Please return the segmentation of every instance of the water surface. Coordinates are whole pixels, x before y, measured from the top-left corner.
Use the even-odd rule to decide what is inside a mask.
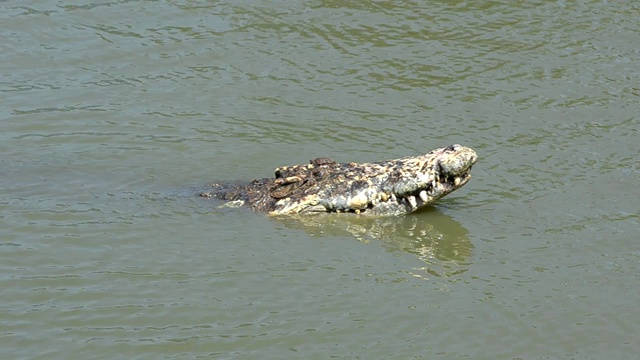
[[[5,1],[0,4],[0,154],[0,346],[6,359],[128,358],[299,359],[352,358],[379,359],[639,359],[639,230],[640,76],[640,9],[635,2],[369,1]],[[470,183],[429,209],[405,217],[377,219],[332,216],[275,218],[241,209],[220,208],[218,203],[193,196],[205,183],[271,176],[273,169],[326,155],[340,161],[375,161],[423,153],[455,142],[477,149],[480,158]]]

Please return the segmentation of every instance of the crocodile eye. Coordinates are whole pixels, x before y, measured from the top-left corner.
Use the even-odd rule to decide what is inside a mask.
[[[312,172],[312,175],[319,180],[324,180],[328,175],[327,171],[324,169],[320,167],[319,168],[315,168]]]
[[[452,151],[452,152],[457,150],[457,146],[455,145],[450,145],[445,148],[445,151]]]

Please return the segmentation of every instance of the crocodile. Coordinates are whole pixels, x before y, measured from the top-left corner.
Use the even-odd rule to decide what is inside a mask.
[[[408,214],[433,203],[444,196],[465,185],[471,178],[470,170],[477,160],[477,154],[473,149],[456,144],[431,151],[425,155],[404,157],[398,159],[368,163],[339,163],[329,158],[315,158],[309,164],[277,167],[274,178],[256,179],[247,184],[211,184],[211,188],[199,195],[226,201],[231,204],[246,205],[256,211],[263,211],[273,214],[306,214],[323,212],[334,213],[348,213],[378,216]]]

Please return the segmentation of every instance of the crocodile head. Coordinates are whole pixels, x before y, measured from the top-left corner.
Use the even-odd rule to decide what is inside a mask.
[[[431,203],[465,185],[471,179],[470,170],[477,160],[476,151],[458,144],[434,150],[424,155],[372,163],[338,163],[325,159],[315,159],[311,164],[280,168],[276,170],[276,186],[271,189],[271,194],[278,193],[277,197],[267,210],[273,214],[311,213],[318,212],[354,213],[366,215],[400,215],[413,212]],[[278,184],[278,175],[281,180]]]

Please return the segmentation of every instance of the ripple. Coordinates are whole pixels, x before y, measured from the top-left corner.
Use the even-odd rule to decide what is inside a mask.
[[[94,358],[96,353],[121,357],[223,358],[358,357],[497,357],[512,358],[630,358],[636,356],[634,312],[638,278],[637,225],[638,126],[637,5],[628,3],[393,2],[339,1],[291,2],[257,1],[214,2],[136,1],[5,3],[0,6],[4,35],[0,145],[0,275],[3,352],[12,358]],[[480,158],[472,182],[428,211],[398,219],[313,219],[284,221],[237,209],[224,209],[192,196],[205,182],[270,176],[273,168],[325,155],[341,161],[373,161],[426,152],[454,142],[477,148]],[[395,341],[379,336],[382,327]]]

